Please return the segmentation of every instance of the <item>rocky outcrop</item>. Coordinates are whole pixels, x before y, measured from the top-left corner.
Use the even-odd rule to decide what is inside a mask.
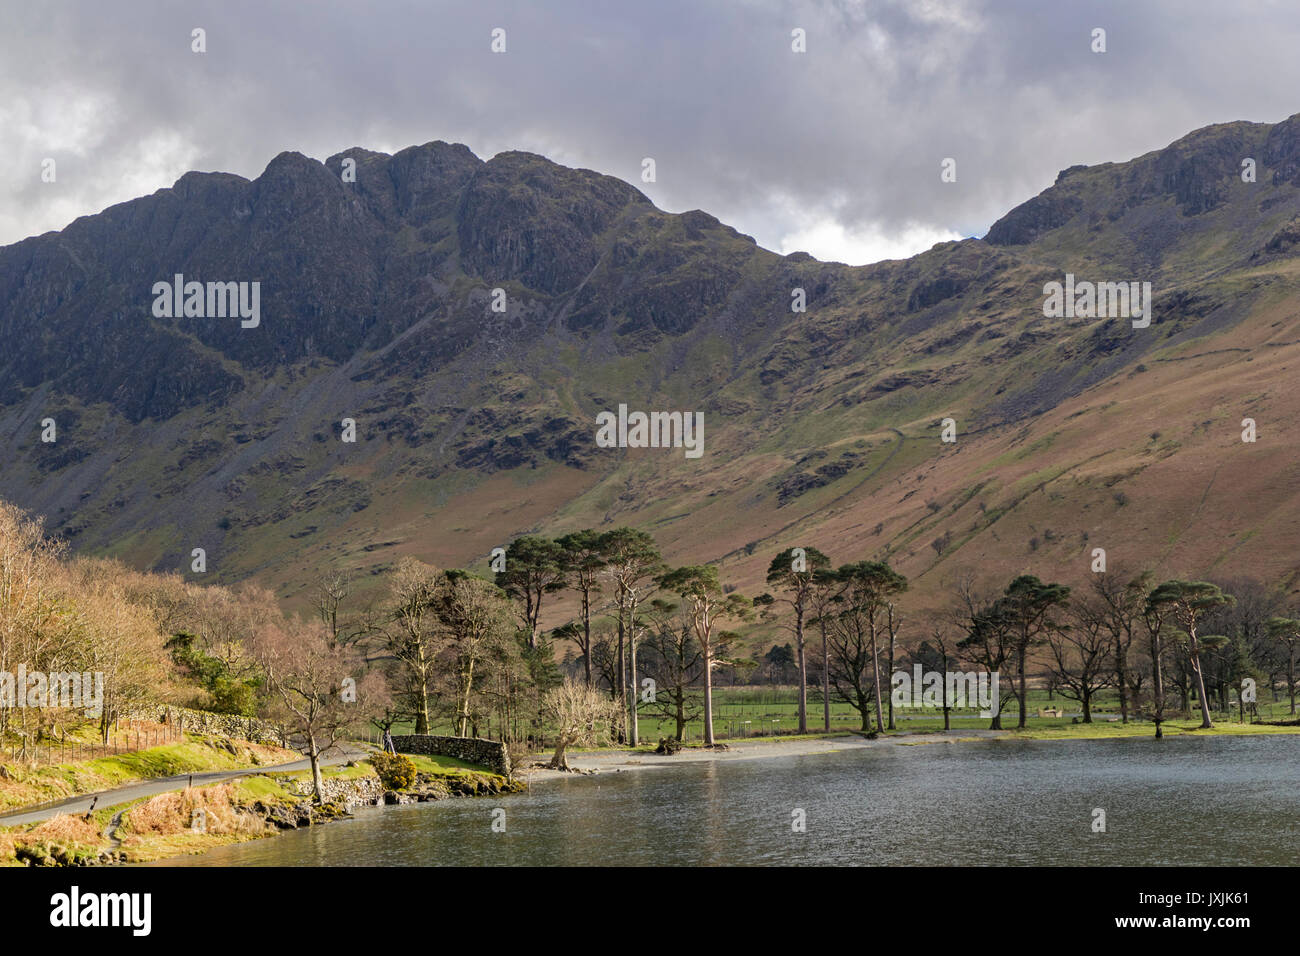
[[[1083,209],[1083,201],[1075,197],[1056,194],[1052,189],[1016,207],[994,224],[985,236],[985,241],[991,244],[1001,246],[1026,245],[1045,233],[1063,226]]]
[[[493,282],[515,280],[544,293],[557,294],[576,287],[596,264],[600,251],[597,240],[628,204],[650,204],[642,193],[622,181],[587,170],[566,168],[527,152],[503,152],[478,168],[465,190],[457,212],[459,241],[463,260],[472,271]]]

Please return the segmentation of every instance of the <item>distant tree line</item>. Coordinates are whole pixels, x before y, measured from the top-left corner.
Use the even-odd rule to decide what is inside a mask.
[[[1000,590],[953,582],[945,611],[920,615],[905,611],[909,581],[882,560],[838,565],[814,547],[785,548],[770,559],[765,592],[750,600],[721,582],[715,565],[666,565],[651,534],[627,527],[515,538],[505,549],[503,569],[484,575],[403,558],[364,601],[349,574],[331,574],[316,582],[310,615],[286,615],[265,588],[199,585],[176,574],[144,574],[111,560],[70,557],[33,517],[0,503],[0,670],[85,670],[105,674],[104,732],[117,714],[144,700],[159,700],[279,721],[307,751],[319,782],[319,757],[338,737],[367,723],[384,730],[409,721],[418,734],[449,723],[454,733],[522,743],[548,732],[561,767],[566,747],[609,739],[637,745],[642,715],[670,723],[678,740],[701,721],[705,745],[715,744],[713,690],[719,681],[794,680],[799,732],[810,730],[808,687],[819,690],[822,729],[830,729],[832,701],[849,704],[867,733],[896,728],[890,675],[915,664],[943,673],[959,668],[999,674],[1001,695],[991,726],[1002,727],[1004,706],[1016,701],[1018,726],[1025,726],[1030,680],[1078,704],[1090,722],[1099,692],[1115,692],[1122,721],[1145,717],[1159,726],[1172,715],[1199,711],[1203,727],[1238,699],[1246,679],[1295,706],[1300,622],[1281,592],[1251,581],[1158,581],[1149,573],[1118,571],[1094,575],[1080,590],[1021,574]],[[28,739],[69,718],[48,708],[0,705],[0,734]],[[791,637],[762,654],[746,653],[739,629],[757,622],[782,626]],[[573,610],[559,626],[547,626],[562,608]],[[557,645],[574,648],[557,661]]]

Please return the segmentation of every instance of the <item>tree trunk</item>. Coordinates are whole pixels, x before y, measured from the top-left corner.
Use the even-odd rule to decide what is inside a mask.
[[[1117,636],[1116,653],[1116,666],[1117,684],[1121,714],[1121,722],[1126,725],[1128,721],[1127,672],[1126,652],[1121,641]]]
[[[415,726],[415,733],[428,735],[429,731],[429,720],[427,696],[422,690],[419,697],[419,705],[417,711]]]
[[[592,668],[591,653],[590,599],[588,590],[584,589],[582,600],[582,612],[585,640],[584,665],[586,686],[590,689],[594,686]]]
[[[711,649],[706,649],[703,654],[705,683],[704,690],[704,738],[705,746],[711,747],[715,744],[712,717],[712,681],[711,668],[712,660]]]
[[[798,730],[801,735],[807,733],[807,692],[805,639],[803,625],[803,607],[796,607],[796,632],[797,660],[799,676],[798,711]]]
[[[941,665],[942,679],[941,689],[944,723],[944,731],[950,730],[950,710],[947,695],[947,668],[946,649],[942,649],[941,652],[943,656]]]
[[[308,733],[308,756],[310,764],[313,782],[314,802],[318,804],[323,803],[323,782],[318,749],[314,734]]]
[[[1019,669],[1018,680],[1018,697],[1019,705],[1018,728],[1023,730],[1026,726],[1027,712],[1026,672],[1027,638],[1019,643],[1018,654],[1018,665]]]
[[[621,593],[618,609],[618,652],[617,656],[618,676],[618,697],[622,716],[618,736],[619,743],[626,743],[626,720],[627,708],[626,685],[627,677],[625,655],[625,631],[624,627],[625,609]]]
[[[831,727],[831,722],[829,696],[829,667],[827,637],[824,621],[820,625],[822,641],[823,661],[823,691],[824,713],[824,730],[829,731]]]
[[[1163,735],[1161,724],[1163,720],[1164,693],[1163,688],[1162,649],[1157,630],[1151,637],[1151,653],[1153,664],[1153,699],[1155,728],[1155,738],[1160,739]]]
[[[893,615],[893,606],[889,605],[888,610],[889,644],[888,663],[888,670],[889,680],[891,687],[895,664],[896,642]],[[888,730],[896,730],[893,697],[891,693],[888,698]]]
[[[471,693],[474,662],[471,659],[463,676],[464,686],[458,723],[458,735],[462,737],[466,736],[466,731],[469,721],[469,704]]]
[[[1202,720],[1201,729],[1207,729],[1212,728],[1212,724],[1199,657],[1199,652],[1194,632],[1191,636],[1191,643],[1190,652],[1192,669],[1195,677],[1198,697],[1202,714]]]
[[[870,638],[873,674],[873,681],[877,726],[879,730],[883,731],[884,727],[883,710],[881,697],[877,639],[873,621]]]
[[[534,594],[531,584],[525,584],[524,589],[526,604],[526,611],[525,616],[527,620],[529,632],[528,645],[530,651],[535,651],[537,647],[538,631],[538,617],[540,609],[541,594],[538,590],[536,605],[534,601]]]
[[[629,621],[628,639],[630,679],[629,718],[629,744],[634,747],[638,744],[639,725],[638,716],[638,701],[639,691],[637,681],[636,643],[634,622],[636,610],[635,605],[632,606]]]
[[[551,760],[548,765],[551,769],[564,770],[570,769],[567,761],[566,746],[567,746],[565,738],[562,735],[557,739],[555,752]]]

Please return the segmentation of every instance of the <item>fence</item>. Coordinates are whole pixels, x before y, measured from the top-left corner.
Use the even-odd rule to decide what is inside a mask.
[[[184,733],[178,724],[165,724],[124,718],[116,721],[110,726],[108,745],[67,738],[63,733],[56,737],[49,736],[33,741],[16,741],[7,747],[0,747],[0,755],[12,762],[23,762],[34,766],[59,764],[135,752],[181,740]]]

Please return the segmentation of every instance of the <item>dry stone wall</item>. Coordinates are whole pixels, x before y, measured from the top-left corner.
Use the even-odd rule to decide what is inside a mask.
[[[479,738],[466,738],[430,735],[394,735],[393,740],[395,749],[400,753],[448,756],[487,767],[504,776],[509,776],[511,770],[508,754],[503,743]]]
[[[122,717],[178,725],[186,732],[221,736],[277,746],[286,746],[284,736],[279,729],[260,719],[197,710],[164,704],[152,704],[139,706],[121,714]]]

